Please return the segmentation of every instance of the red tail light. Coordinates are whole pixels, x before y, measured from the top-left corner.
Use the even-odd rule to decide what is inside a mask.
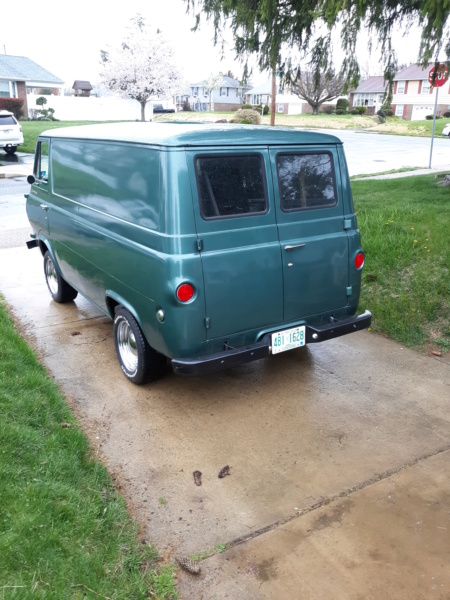
[[[365,258],[364,254],[362,252],[358,252],[355,257],[354,262],[355,268],[359,270],[364,266]]]
[[[192,285],[188,283],[183,283],[177,288],[176,295],[178,299],[182,302],[186,302],[188,301],[193,297],[194,293],[194,289]]]

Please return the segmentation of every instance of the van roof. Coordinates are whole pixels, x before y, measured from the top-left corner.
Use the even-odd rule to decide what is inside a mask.
[[[88,125],[54,129],[43,132],[40,137],[92,140],[102,140],[115,141],[174,147],[225,145],[233,146],[240,145],[317,144],[343,144],[337,137],[330,135],[296,129],[248,125],[187,123],[122,122],[118,123]]]

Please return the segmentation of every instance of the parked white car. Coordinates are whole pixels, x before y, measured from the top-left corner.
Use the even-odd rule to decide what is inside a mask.
[[[13,154],[16,152],[18,145],[23,144],[24,140],[22,130],[22,128],[12,112],[0,110],[0,149],[2,149],[8,154]]]
[[[446,136],[450,138],[450,123],[447,123],[443,129],[442,134],[442,135]]]

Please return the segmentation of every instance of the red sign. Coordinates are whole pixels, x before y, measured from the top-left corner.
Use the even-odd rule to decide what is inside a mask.
[[[428,80],[431,85],[435,87],[440,87],[444,85],[448,79],[448,69],[446,64],[441,63],[436,67],[432,67],[429,72]],[[436,70],[435,80],[433,83],[433,77]]]

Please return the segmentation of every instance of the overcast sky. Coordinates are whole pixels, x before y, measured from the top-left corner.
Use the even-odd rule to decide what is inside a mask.
[[[203,21],[200,31],[194,33],[190,31],[194,23],[194,16],[186,14],[186,3],[182,0],[128,0],[118,3],[108,0],[78,0],[74,2],[59,0],[21,0],[21,3],[3,2],[0,12],[0,52],[20,56],[26,56],[66,82],[64,87],[71,88],[75,79],[88,80],[95,84],[98,78],[100,51],[120,39],[131,18],[139,12],[155,30],[159,28],[175,50],[178,63],[190,84],[205,78],[211,73],[226,72],[230,69],[238,79],[242,73],[242,66],[235,58],[230,37],[225,59],[220,61],[220,48],[213,47],[213,27]],[[397,37],[396,48],[400,62],[414,62],[417,58],[419,40],[417,32],[407,38]],[[362,39],[358,53],[361,63],[368,62],[373,65],[371,74],[379,74],[379,55],[375,51],[370,59],[367,50],[367,40]],[[252,80],[255,85],[268,79],[268,75],[255,71]],[[339,64],[339,52],[336,46],[336,63]]]

